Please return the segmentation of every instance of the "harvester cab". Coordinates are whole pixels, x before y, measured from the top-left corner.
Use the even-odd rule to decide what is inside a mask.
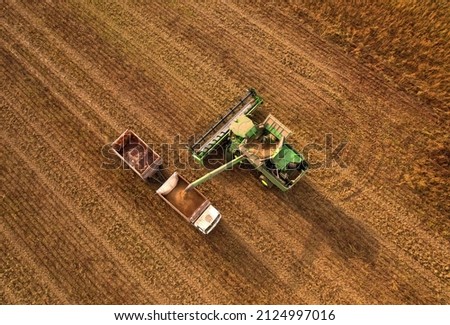
[[[226,150],[225,155],[233,158],[221,166],[193,182],[189,185],[187,189],[193,188],[214,177],[225,170],[230,169],[235,165],[245,161],[253,166],[260,174],[261,183],[267,187],[275,186],[284,191],[288,190],[300,180],[308,168],[308,164],[302,155],[285,141],[292,133],[287,127],[271,114],[261,123],[256,123],[249,116],[263,101],[252,88],[224,117],[211,128],[196,142],[190,148],[194,158],[198,162],[203,164],[205,160],[211,154],[212,150],[220,146]]]

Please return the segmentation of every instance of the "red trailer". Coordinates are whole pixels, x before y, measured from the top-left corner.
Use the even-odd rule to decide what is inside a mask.
[[[196,189],[185,191],[186,187],[190,184],[183,177],[176,172],[168,178],[165,176],[162,167],[162,158],[155,152],[140,138],[132,130],[126,130],[112,144],[112,148],[114,152],[120,159],[143,179],[147,181],[151,179],[161,180],[165,183],[157,190],[157,194],[186,220],[204,234],[208,234],[217,225],[221,218],[221,215],[204,195]]]

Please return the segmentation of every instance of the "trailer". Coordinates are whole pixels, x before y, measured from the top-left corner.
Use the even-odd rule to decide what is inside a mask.
[[[156,176],[161,176],[161,168],[163,161],[161,157],[155,152],[139,137],[131,130],[125,130],[111,145],[114,153],[129,167],[144,180],[148,180]]]
[[[113,152],[129,167],[145,181],[149,182],[153,180],[163,184],[158,188],[157,193],[168,205],[182,216],[188,222],[204,234],[210,233],[217,225],[221,218],[221,214],[201,192],[196,189],[189,191],[184,190],[189,185],[188,181],[176,172],[169,177],[167,177],[162,166],[163,162],[162,158],[131,130],[126,130],[111,145]]]
[[[218,211],[202,193],[197,190],[187,191],[186,189],[189,184],[188,181],[176,172],[169,177],[169,179],[157,190],[157,194],[186,220],[204,234],[208,234],[216,226],[222,217]]]

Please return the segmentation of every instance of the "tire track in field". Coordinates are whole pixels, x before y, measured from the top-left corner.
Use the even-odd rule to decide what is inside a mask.
[[[239,20],[242,21],[248,22],[249,20],[249,19],[244,19],[246,20]],[[225,12],[220,12],[221,16],[222,14],[224,15],[227,13]],[[429,236],[428,237],[430,237],[427,239],[432,240],[434,239]],[[213,10],[218,14],[220,13],[216,10]],[[386,170],[388,170],[387,168]],[[409,226],[411,226],[410,224]],[[251,18],[250,20],[251,21]]]
[[[182,45],[182,40],[174,39],[170,32],[153,23],[153,17],[143,16],[143,12],[137,12],[125,2],[108,3],[96,2],[97,13],[101,13],[108,14],[108,17],[113,17],[122,29],[134,33],[129,33],[130,39],[136,43],[140,41],[142,48],[146,49],[147,53],[157,56],[159,60],[163,60],[165,64],[166,69],[170,69],[190,81],[195,83],[195,93],[215,94],[213,97],[209,96],[203,99],[208,103],[212,102],[211,108],[218,114],[223,113],[222,106],[217,107],[218,102],[228,101],[230,94],[240,94],[242,88],[239,84],[238,80],[223,76],[220,70],[213,68],[217,67],[211,62],[209,57],[198,51],[194,52]],[[200,75],[209,76],[204,80],[198,78]],[[184,62],[183,66],[177,65],[178,61]],[[123,19],[122,15],[126,15],[126,20]],[[125,24],[125,20],[129,25]],[[119,14],[113,14],[119,12]]]
[[[272,192],[264,193],[262,188],[256,186],[257,180],[248,174],[248,179],[242,180],[243,192],[261,191],[260,198],[253,198],[251,203],[244,198],[240,204],[248,209],[247,213],[257,216],[266,226],[267,232],[272,233],[277,240],[282,240],[287,247],[296,248],[296,256],[297,260],[291,259],[291,264],[289,268],[291,280],[298,273],[299,269],[311,269],[311,279],[319,283],[330,283],[344,271],[342,262],[350,258],[357,258],[369,263],[377,256],[377,241],[363,228],[363,233],[371,239],[360,245],[359,251],[351,252],[346,245],[354,244],[357,239],[354,235],[340,243],[335,239],[325,237],[330,235],[342,239],[342,235],[320,233],[325,229],[338,229],[342,231],[356,227],[349,224],[352,219],[333,207],[328,207],[323,199],[316,199],[322,208],[322,214],[329,215],[336,214],[344,220],[341,221],[331,219],[323,226],[318,225],[315,219],[324,220],[318,216],[313,219],[311,213],[307,213],[308,209],[296,212],[293,206],[283,204],[283,200]],[[317,260],[330,255],[330,250],[342,257],[335,260],[335,267],[322,272],[315,270]],[[310,203],[318,195],[311,191],[300,199]],[[311,251],[306,251],[310,236],[314,236],[313,244],[317,247],[310,247]],[[273,216],[263,212],[269,201]],[[347,285],[344,292],[355,286],[355,281]],[[299,186],[309,186],[304,181]],[[336,226],[333,221],[338,221]],[[283,235],[283,239],[277,238]],[[345,294],[348,298],[350,294]]]
[[[334,266],[322,269],[316,267],[311,271],[317,279],[324,279],[322,281],[315,279],[320,283],[330,283],[326,288],[320,288],[319,292],[325,296],[329,291],[330,295],[336,288],[336,284],[339,284],[342,286],[338,295],[342,293],[342,298],[349,299],[348,290],[353,287],[357,291],[358,286],[369,288],[375,285],[360,275],[367,274],[367,268],[371,266],[376,266],[378,274],[372,271],[369,277],[372,281],[376,279],[375,284],[385,283],[393,277],[397,271],[393,270],[389,266],[394,255],[386,252],[380,255],[375,262],[372,261],[364,262],[362,266],[358,261],[355,262],[351,257],[352,255],[359,256],[359,252],[347,253],[347,257],[343,260],[332,258]],[[389,301],[393,303],[400,303],[407,296],[402,294],[386,295],[385,285],[381,285],[374,288],[371,293],[369,290],[365,295],[369,294],[370,300],[364,300],[368,303],[376,303],[382,301]],[[331,236],[336,236],[335,232],[344,232],[344,235],[341,234],[336,237],[340,238],[345,235],[345,231],[353,230],[358,231],[359,229],[349,223],[346,216],[341,213],[333,220],[328,221],[328,229],[335,222],[339,222],[339,218],[345,217],[346,222],[340,226],[335,227],[333,232],[326,235]],[[255,202],[256,206],[252,206],[248,200],[245,202],[239,202],[239,205],[247,208],[243,210],[241,215],[260,215],[261,208],[265,203]],[[284,207],[276,208],[272,207],[273,211],[283,211],[283,215],[287,216],[296,215],[295,213],[290,213],[292,206],[296,206],[295,202]],[[300,270],[291,269],[291,278],[287,281],[291,286],[295,286],[295,280],[298,280],[298,276],[295,276]],[[415,289],[409,286],[408,282],[404,282],[397,280],[405,287],[406,293],[410,293],[410,297],[415,297],[418,295],[413,295]],[[356,242],[357,238],[349,232],[351,239],[351,245],[356,244],[357,250],[363,248],[367,244]],[[340,303],[364,303],[363,297],[356,298],[354,297],[350,300],[341,300]],[[244,238],[252,242],[259,242],[252,237],[252,228],[249,232],[244,230]],[[296,260],[301,262],[292,264],[300,268],[303,274],[309,265],[305,265],[302,260]],[[324,228],[311,218],[310,211],[304,216],[311,222],[314,227]],[[328,272],[328,270],[340,271],[327,278],[323,278],[323,274]],[[316,241],[321,242],[329,242],[329,240],[316,233],[314,236],[318,237]],[[321,262],[329,259],[319,258],[316,256],[314,259],[314,264],[323,263]],[[326,213],[325,206],[320,203],[316,210]],[[326,257],[330,255],[327,250],[320,249],[320,255]],[[271,254],[269,260],[274,260],[280,262],[280,259],[275,257],[277,255]],[[235,229],[242,229],[243,225],[239,219]],[[306,195],[303,199],[307,199],[307,202],[311,202],[311,195]],[[286,257],[288,261],[280,264],[287,265],[293,260]],[[330,301],[330,299],[325,299],[318,302],[308,302],[311,303],[321,303],[325,301]],[[302,208],[308,210],[308,203],[304,203]],[[319,249],[316,247],[307,247],[303,249],[311,248],[313,251]],[[271,228],[276,230],[277,224],[273,224]],[[335,245],[340,243],[331,241],[331,245]],[[273,247],[269,239],[268,246]],[[344,252],[352,248],[350,246],[348,249],[344,248]],[[365,240],[361,234],[359,239]],[[303,279],[302,286],[305,286],[305,282]],[[323,219],[327,217],[314,218],[317,219]],[[332,217],[333,210],[329,213]],[[337,282],[336,279],[342,279],[341,281]],[[242,192],[248,192],[244,188]],[[301,226],[294,228],[299,230]],[[267,256],[267,250],[263,253]],[[430,292],[426,288],[424,292]],[[384,300],[379,299],[384,296]],[[258,235],[260,232],[255,231]],[[347,272],[348,276],[344,276]],[[241,184],[238,185],[241,189]],[[322,202],[321,199],[317,202]],[[266,202],[272,200],[268,199]]]
[[[39,64],[35,64],[38,66],[44,64],[49,70],[41,69],[42,73],[50,78],[56,75],[60,76],[58,79],[62,81],[58,85],[57,89],[61,91],[67,91],[68,87],[65,85],[73,86],[73,82],[70,82],[66,71],[62,72],[58,70],[52,62],[43,56],[44,51],[40,52],[38,51],[43,49],[41,48],[36,49],[22,33],[16,31],[17,28],[14,28],[13,22],[6,22],[11,24],[9,29],[2,34],[14,41],[15,43],[8,45],[10,50],[21,51],[21,55],[25,55],[23,49],[27,48],[31,55],[38,60]],[[78,117],[88,128],[92,129],[92,125],[93,123],[103,130],[108,128],[103,121],[106,120],[110,127],[118,132],[118,123],[110,119],[106,116],[99,115],[98,117],[91,115],[85,116],[88,105],[84,105],[76,111]],[[84,102],[92,104],[93,103],[92,99],[87,96],[85,92],[77,95],[82,98]],[[38,35],[34,35],[34,43],[41,38]],[[33,35],[32,30],[25,30],[31,35]],[[4,40],[7,44],[8,40]],[[91,123],[88,123],[91,119]]]
[[[433,277],[429,269],[423,266],[419,266],[407,252],[403,252],[402,248],[390,241],[382,238],[382,235],[378,235],[380,245],[379,252],[375,261],[366,265],[371,268],[370,274],[362,281],[367,283],[361,287],[369,288],[378,284],[378,289],[380,292],[377,296],[387,295],[384,284],[394,280],[399,283],[404,289],[404,293],[400,297],[398,292],[391,291],[401,299],[391,303],[401,303],[407,301],[413,302],[410,297],[413,296],[419,297],[425,303],[439,303],[437,298],[431,293],[442,291],[442,282],[440,285]],[[304,203],[297,204],[292,197],[284,202],[288,206],[298,207],[300,212],[306,212],[305,217],[312,220],[318,229],[327,230],[335,230],[327,235],[329,236],[338,238],[347,235],[351,238],[350,243],[350,250],[355,243],[356,245],[356,256],[359,256],[358,250],[364,251],[367,234],[358,234],[354,233],[359,229],[350,225],[352,224],[340,226],[334,229],[329,227],[328,221],[323,219],[334,216],[327,213],[324,217],[321,209],[317,211],[317,217],[311,218],[311,212],[310,200]],[[348,262],[348,268],[353,268],[351,258]],[[348,279],[358,279],[362,274],[353,276]],[[320,220],[325,221],[325,226],[316,222]],[[386,303],[386,300],[379,300],[379,302]],[[393,259],[397,261],[396,264],[392,264]],[[307,188],[305,183],[301,189]],[[340,219],[343,215],[337,215]],[[376,213],[383,213],[382,210]],[[339,246],[339,242],[335,243]]]
[[[407,257],[397,249],[393,249],[393,245],[390,245],[390,249],[392,253],[392,257],[399,254],[401,255],[403,260],[407,261],[410,268],[416,272],[420,271],[422,278],[421,282],[426,279],[433,278],[433,272],[425,265],[418,267],[414,256]],[[293,195],[290,193],[297,193],[301,190],[294,189],[287,195],[278,195],[278,200],[286,202],[286,207],[279,207],[279,211],[286,211],[285,214],[290,215],[295,215],[291,208],[292,213],[288,213],[287,210],[289,207],[302,206],[299,211],[300,213],[308,210],[308,204],[298,204],[295,200],[291,200],[297,195]],[[447,250],[444,242],[434,241],[434,245],[429,251],[436,251],[436,253],[432,254],[432,259],[436,264],[436,261],[440,261],[442,266],[438,272],[442,272],[445,268],[445,257]],[[342,237],[346,232],[346,228],[353,229],[353,233],[361,232],[351,224],[355,222],[349,223],[351,219],[341,213],[341,215],[337,218],[347,220],[342,225],[338,227],[336,231],[333,235],[336,239],[340,238],[346,242],[346,240]],[[354,255],[359,256],[358,250],[363,253],[365,249],[364,248],[366,244],[362,244],[358,242],[366,243],[366,241],[362,235],[357,236],[349,234],[349,239],[348,243],[352,246],[356,245],[357,248],[356,252],[351,253],[350,256]],[[387,209],[385,204],[381,204],[381,202],[377,205],[377,209],[373,210],[375,214],[386,215],[386,218],[390,218],[390,216],[392,209]],[[419,231],[420,235],[414,235],[414,230],[410,230],[406,233],[399,232],[401,236],[397,237],[403,237],[408,238],[404,235],[411,234],[414,236],[411,236],[409,241],[411,242],[412,238],[422,238],[421,241],[429,236],[425,233],[421,232],[419,228],[418,233]],[[262,198],[262,200],[256,204],[264,205],[264,201],[274,201],[274,198]],[[433,279],[432,283],[435,288],[442,287],[442,281],[439,285],[439,282]],[[322,202],[322,199],[317,200],[309,197],[306,200],[311,202],[312,201]],[[372,204],[373,198],[369,197],[366,198],[367,202],[366,204]],[[308,181],[306,180],[307,183],[302,182],[297,186],[303,188],[307,185]],[[304,217],[308,220],[313,221],[316,217],[311,220],[311,216],[307,213]],[[331,224],[327,226],[323,227],[323,225],[319,228],[325,229],[330,228]],[[368,238],[370,244],[370,238],[372,235],[365,233]],[[246,192],[250,192],[252,190],[250,188],[242,191]],[[291,226],[288,219],[286,222],[288,227]],[[300,197],[298,202],[302,202],[304,198]],[[333,221],[338,223],[338,220]],[[332,224],[332,221],[327,222]],[[430,281],[425,281],[426,284]],[[318,210],[318,216],[320,213]],[[285,231],[288,231],[287,227]],[[397,240],[392,242],[398,242]],[[330,243],[333,244],[333,241]],[[275,201],[277,200],[275,197]],[[340,246],[338,241],[338,245]]]
[[[432,131],[435,118],[431,112],[420,109],[416,101],[403,92],[395,92],[370,70],[363,66],[359,65],[353,60],[331,46],[314,34],[282,13],[280,14],[278,8],[274,8],[269,17],[266,12],[262,12],[257,9],[252,11],[261,20],[267,23],[271,28],[265,28],[268,32],[273,34],[280,33],[284,30],[290,30],[291,26],[295,26],[303,32],[298,34],[298,30],[291,30],[290,36],[299,40],[295,44],[302,44],[302,50],[297,46],[293,45],[297,52],[306,55],[305,47],[315,55],[308,55],[308,57],[314,64],[322,69],[330,72],[336,82],[343,83],[340,72],[342,69],[342,62],[347,61],[346,72],[351,72],[351,78],[347,80],[354,94],[363,93],[369,93],[376,94],[371,97],[384,98],[391,97],[390,101],[395,103],[395,111],[390,105],[384,104],[382,108],[374,111],[378,114],[385,112],[389,112],[390,122],[395,121],[407,121],[402,124],[402,129],[395,128],[392,134],[392,138],[398,137],[399,134],[411,132],[411,122],[413,119],[417,129],[425,127]],[[418,205],[417,195],[413,195],[412,191],[407,191],[408,200],[406,206],[412,205],[424,215],[428,215],[431,210],[438,214],[434,207],[424,207],[422,200],[420,200],[422,204]],[[417,151],[421,154],[427,151],[426,144],[420,139],[415,139],[415,145],[419,144],[425,149]],[[405,194],[399,194],[398,190],[393,190],[389,196],[395,195],[399,200],[405,201]],[[370,105],[373,107],[379,106],[379,102],[372,100]],[[417,114],[420,110],[421,119],[417,119]],[[427,123],[423,123],[424,114],[426,115]],[[278,35],[278,39],[286,38]],[[403,111],[398,109],[398,106],[402,107]],[[378,115],[372,117],[378,120]],[[369,101],[368,95],[364,97]],[[400,144],[399,150],[403,149]],[[241,1],[240,5],[245,6]],[[272,17],[277,17],[276,21]],[[405,160],[406,163],[411,160]],[[236,6],[232,5],[236,10]],[[255,9],[253,5],[251,9]],[[279,24],[283,21],[283,25]],[[360,82],[353,82],[357,80]],[[394,114],[398,116],[393,117]]]
[[[140,60],[134,60],[141,62],[140,66],[146,68],[147,72],[151,70],[152,66],[144,63],[147,61],[153,62],[155,66],[161,67],[168,74],[169,80],[174,80],[176,84],[182,87],[172,85],[171,88],[164,89],[168,94],[170,98],[176,98],[181,97],[190,102],[178,105],[177,111],[173,111],[174,116],[179,118],[171,120],[170,124],[177,124],[182,125],[177,120],[183,121],[182,115],[194,120],[198,120],[198,107],[217,107],[218,104],[208,105],[212,98],[206,97],[200,93],[191,91],[187,87],[192,86],[192,81],[186,78],[198,75],[198,70],[202,68],[198,66],[192,68],[186,64],[182,67],[174,69],[173,65],[167,65],[167,59],[163,59],[169,53],[159,54],[155,46],[143,47],[143,42],[134,41],[135,30],[128,30],[110,19],[115,16],[113,11],[110,16],[106,16],[96,8],[89,6],[83,12],[83,18],[90,24],[97,27],[102,26],[108,26],[109,28],[105,29],[103,33],[114,33],[114,37],[123,39],[118,44],[123,52],[142,59]],[[171,114],[171,105],[165,104],[160,105],[167,110],[167,115]],[[157,42],[158,38],[153,35],[149,35],[150,42]],[[191,132],[191,128],[187,129],[179,129],[179,132],[186,131]],[[176,55],[183,57],[185,53],[177,52]],[[178,88],[177,92],[173,92],[172,88]],[[90,12],[90,16],[86,14]],[[146,61],[142,61],[144,57]],[[177,59],[182,60],[182,58]]]
[[[51,142],[46,142],[49,143],[49,147],[54,147],[54,151],[58,153],[58,149],[51,144]],[[64,158],[66,157],[61,157],[63,161],[67,162],[67,166],[71,166],[72,164]],[[39,134],[39,131],[36,130],[41,129],[42,129],[42,127],[38,128],[35,127],[34,129],[37,134]],[[58,135],[59,138],[64,138],[68,139],[67,136],[62,135]],[[40,134],[45,140],[46,136],[47,135],[42,134]],[[124,215],[125,211],[123,211],[117,214],[121,215],[120,214]],[[183,274],[179,274],[179,278],[183,278]],[[108,205],[104,207],[105,210],[108,209]],[[52,119],[50,118],[52,117],[48,116],[47,120]],[[186,292],[188,292],[190,291],[186,288],[185,287]],[[80,147],[79,152],[82,152],[82,150]],[[83,178],[83,177],[80,173],[80,177]],[[110,207],[110,209],[115,210],[115,209]],[[135,233],[136,231],[136,229],[132,229],[134,230]],[[114,220],[114,218],[111,218],[111,220]],[[95,190],[94,188],[94,192],[96,192]],[[95,175],[91,175],[94,176],[95,178]]]
[[[71,259],[73,256],[77,256],[77,252],[82,252],[82,242],[87,242],[79,229],[65,220],[65,215],[70,216],[71,212],[59,206],[55,206],[50,202],[41,203],[37,206],[33,206],[32,210],[42,212],[38,217],[34,214],[20,213],[20,211],[13,217],[8,220],[9,228],[14,230],[15,236],[11,237],[18,237],[29,246],[33,247],[33,252],[38,258],[40,264],[47,268],[52,278],[56,280],[65,292],[69,293],[73,299],[77,289],[81,288],[84,295],[77,297],[78,301],[82,301],[86,303],[95,298],[105,302],[110,296],[114,296],[114,292],[108,290],[108,287],[98,287],[99,283],[94,281],[89,281],[93,278],[88,276],[90,270],[86,269],[87,272],[78,274],[73,272],[66,274],[63,270],[71,270],[76,271],[76,266]],[[21,202],[23,206],[27,206],[30,201],[25,199]],[[92,286],[96,289],[97,296],[92,296]],[[96,252],[96,246],[90,245],[90,251]],[[25,158],[14,151],[13,151],[16,157]],[[40,179],[34,174],[34,178],[28,182]],[[55,215],[53,211],[63,212],[59,215]],[[49,225],[47,220],[57,220]],[[26,186],[21,179],[19,184]],[[60,236],[64,233],[64,239]],[[40,193],[36,191],[31,193]],[[70,239],[70,243],[66,242]],[[49,209],[51,206],[53,210]]]
[[[127,273],[122,273],[122,278],[117,278],[117,276],[114,277],[117,284],[121,283],[124,285],[119,288],[124,291],[126,288],[131,286],[125,284],[129,283],[130,276],[136,278],[134,276],[134,272],[129,269],[124,262],[120,263],[120,259],[117,258],[117,254],[108,249],[103,239],[102,239],[99,231],[94,229],[88,225],[83,221],[80,218],[76,217],[77,221],[81,223],[82,227],[87,233],[86,237],[86,241],[84,245],[90,244],[90,251],[96,251],[99,244],[106,249],[108,253],[104,258],[112,261],[116,260],[115,265],[114,269],[119,270],[125,270]],[[59,195],[56,189],[58,188],[51,184],[46,180],[40,179],[45,184],[47,188],[51,189],[54,194],[54,197],[58,198],[58,201],[61,202],[67,206],[66,215],[73,215],[72,211],[80,210],[69,203],[66,199]],[[129,288],[129,296],[131,296],[131,291],[134,295],[130,298],[136,297],[137,299],[131,301],[146,301],[145,296],[149,295],[148,289],[145,294],[141,294],[136,291],[136,288],[133,289]],[[103,290],[97,290],[100,292],[104,291],[104,289],[108,287],[109,280],[97,281],[94,279],[101,279],[98,275],[90,281],[90,285],[98,286],[99,284],[103,286]],[[110,301],[102,299],[94,299],[94,301],[113,303],[121,303],[124,301],[130,301],[123,297],[116,297],[115,300],[110,300]],[[35,167],[30,165],[30,167],[36,174],[36,178],[41,177],[37,174],[43,169],[39,167]],[[122,291],[115,292],[111,291],[108,296],[104,297],[114,297],[122,292]],[[77,238],[72,238],[71,243],[76,243],[80,241],[83,237]],[[63,227],[68,225],[66,221],[63,226],[61,226],[59,230],[62,233],[66,233]],[[68,279],[66,276],[64,283],[70,283],[70,276]],[[141,287],[145,284],[142,279],[138,282]],[[60,279],[62,275],[54,275],[55,279]],[[89,236],[96,239],[95,241],[91,240],[88,240]],[[85,301],[85,303],[92,303],[92,299]],[[78,283],[72,286],[76,289],[79,285]],[[19,157],[22,153],[17,151],[16,153]],[[52,260],[57,261],[59,260],[56,256]],[[62,207],[56,207],[58,212]],[[111,278],[112,274],[108,274],[107,277]],[[26,159],[25,155],[20,157],[23,159]],[[75,302],[80,303],[79,299],[74,301]],[[55,227],[55,224],[52,224],[52,227]],[[71,269],[69,268],[63,268],[61,269]],[[113,291],[113,288],[109,289]],[[125,283],[125,279],[127,279]]]
[[[85,29],[90,29],[90,35],[95,34],[97,41],[87,39],[86,41],[90,42],[90,46],[84,50],[87,55],[93,56],[94,52],[98,54],[109,48],[107,41],[111,39],[116,40],[115,46],[120,46],[120,40],[128,44],[128,41],[121,36],[122,35],[105,24],[109,22],[99,23],[98,17],[90,18],[89,12],[84,12],[82,16],[77,16],[72,13],[61,10],[64,8],[58,8],[58,16],[63,15],[65,21],[71,21],[76,22],[76,25],[83,25]],[[151,80],[152,84],[161,84],[157,87],[159,92],[150,98],[143,97],[146,93],[146,85],[140,85],[140,80],[137,79],[132,82],[122,83],[130,88],[124,90],[137,95],[136,97],[145,99],[147,103],[155,104],[155,108],[161,107],[165,107],[169,108],[173,106],[178,109],[183,108],[179,104],[169,105],[180,97],[171,88],[167,88],[165,85],[172,80],[170,74],[159,68],[154,68],[160,66],[160,62],[156,62],[151,69],[153,74],[159,75],[158,77]],[[118,61],[107,63],[110,69],[110,74],[116,74],[115,70],[122,71],[121,66]],[[135,62],[140,62],[143,57],[151,61],[154,59],[146,56],[144,51],[142,56],[137,56],[133,51],[129,52]],[[106,62],[111,61],[108,57],[113,57],[118,55],[116,48],[114,52],[111,48],[107,56],[103,55]],[[185,98],[191,100],[188,106],[195,107],[195,104],[203,103],[197,98],[194,100],[189,97]],[[74,30],[71,34],[66,34],[66,36],[75,35],[82,40],[85,34],[82,34],[78,31]],[[178,91],[182,93],[188,93],[183,85],[174,80],[179,89]],[[125,64],[128,60],[122,55],[121,65]],[[146,71],[142,70],[143,75],[139,77],[145,78]],[[91,25],[96,26],[95,30],[90,27]],[[117,75],[117,78],[111,79],[124,79]],[[100,43],[103,47],[98,47]],[[151,84],[148,80],[146,84]],[[177,121],[169,120],[173,123]],[[112,69],[113,66],[118,69]],[[104,26],[108,26],[107,30]],[[104,37],[103,41],[100,37]],[[141,69],[137,65],[136,68]],[[141,116],[145,116],[143,113]],[[67,31],[66,27],[64,30]]]
[[[313,225],[300,218],[295,222],[288,220],[294,216],[292,208],[287,208],[276,203],[277,198],[269,193],[264,193],[262,188],[256,185],[258,181],[251,175],[245,175],[240,171],[233,171],[234,174],[240,172],[239,178],[243,176],[247,179],[239,179],[239,186],[243,193],[259,193],[250,200],[246,198],[236,198],[231,189],[237,187],[228,179],[230,191],[225,186],[221,195],[222,199],[225,195],[233,197],[234,205],[238,209],[230,210],[222,204],[220,208],[228,217],[233,226],[247,242],[252,243],[253,248],[261,257],[266,259],[268,265],[282,277],[284,283],[292,287],[297,283],[298,296],[309,298],[308,303],[320,303],[319,298],[312,293],[319,292],[320,283],[332,283],[337,276],[336,271],[342,272],[342,265],[340,260],[335,261],[341,266],[318,272],[315,268],[316,261],[305,257],[305,243],[309,237],[317,232]],[[345,303],[351,303],[350,297],[355,297],[354,283],[350,283],[343,290],[342,295],[349,299]],[[314,253],[324,256],[330,255],[326,245],[319,244]],[[317,240],[327,244],[327,240],[319,236]],[[333,287],[331,286],[322,290],[322,294]],[[299,277],[304,281],[300,285]],[[269,208],[271,213],[266,213]]]
[[[83,111],[89,111],[99,115],[95,121],[100,125],[106,122],[115,130],[114,134],[118,133],[122,128],[117,127],[122,123],[118,122],[122,120],[127,120],[123,107],[129,108],[130,105],[126,102],[125,105],[120,106],[114,105],[113,108],[116,111],[121,113],[117,116],[110,117],[106,114],[104,114],[101,108],[105,103],[98,100],[94,100],[87,92],[82,90],[82,87],[77,87],[78,83],[87,81],[87,83],[82,85],[88,89],[95,90],[98,88],[102,88],[98,83],[107,81],[106,75],[103,79],[97,80],[97,83],[93,83],[87,75],[81,70],[77,71],[77,73],[83,73],[82,77],[75,80],[69,80],[69,76],[65,76],[60,67],[73,65],[72,60],[75,64],[80,65],[83,59],[84,58],[74,58],[73,56],[74,52],[70,53],[72,61],[68,59],[64,62],[60,63],[59,68],[51,61],[45,59],[43,55],[36,51],[32,45],[21,35],[15,33],[15,38],[20,40],[26,44],[26,46],[32,50],[36,57],[40,58],[41,62],[45,62],[53,73],[60,76],[60,79],[64,81],[64,84],[68,84],[73,91],[77,90],[77,94],[85,103],[94,104],[95,102],[95,110],[93,110],[87,104]],[[87,119],[81,119],[86,125],[91,126]],[[88,71],[90,70],[90,66],[85,64],[83,68]],[[38,46],[39,50],[45,50],[45,46]],[[106,96],[102,94],[99,97],[102,101]],[[85,117],[90,119],[94,116],[92,114]],[[107,105],[113,105],[111,98]],[[25,20],[31,17],[24,14]],[[49,43],[47,47],[51,48],[53,43]],[[39,36],[32,40],[36,43]],[[52,57],[50,52],[45,53],[50,57]],[[108,127],[102,126],[102,130]],[[13,32],[14,28],[11,28],[11,32]],[[37,25],[41,28],[42,28],[42,25]],[[57,60],[54,54],[55,61]],[[47,29],[47,36],[49,36]],[[67,48],[63,49],[67,51]]]
[[[46,271],[36,263],[32,252],[25,246],[20,244],[9,232],[2,221],[0,233],[2,234],[1,244],[2,252],[2,265],[1,269],[2,279],[2,292],[3,290],[8,301],[1,304],[7,303],[14,304],[49,304],[68,303],[67,296],[57,287],[52,279],[48,276]],[[20,291],[14,290],[10,287],[18,287],[20,283],[28,281],[27,291],[22,296]],[[44,294],[38,295],[39,300],[36,301],[36,292],[41,292],[44,291]],[[45,292],[46,287],[51,292]]]
[[[61,138],[61,137],[60,136],[60,138]]]
[[[55,208],[47,213],[52,216],[52,211],[57,211],[61,210],[57,207],[53,207]],[[38,160],[46,157],[42,157],[42,155],[38,154],[34,157]],[[46,208],[46,206],[42,206],[36,209],[35,207],[34,211],[39,211],[42,209]],[[63,230],[68,230],[63,227],[61,228],[60,229],[60,233],[67,233]],[[80,238],[74,238],[73,236],[73,243],[77,243],[79,239]],[[22,120],[20,124],[22,125],[26,125],[26,121]],[[42,146],[38,144],[38,145],[34,147],[37,148],[41,149]],[[23,151],[30,151],[30,146],[29,146]],[[64,178],[64,175],[60,174],[59,173],[60,178]],[[26,161],[26,157],[20,157],[25,161]],[[45,151],[45,150],[41,150],[40,153],[46,152]],[[66,206],[67,204],[68,206],[67,201],[62,200],[64,201],[61,202],[66,202]],[[55,256],[55,261],[59,260]],[[56,220],[65,219],[63,218],[59,218]],[[68,210],[67,212],[68,216],[70,213]],[[65,181],[61,180],[61,184]],[[49,203],[50,206],[53,203]],[[55,276],[56,279],[59,276]],[[36,191],[35,191],[33,192],[40,193]],[[59,198],[61,197],[55,196]],[[17,131],[16,133],[13,134],[17,134]],[[95,250],[94,248],[91,249]],[[104,282],[107,283],[107,282],[108,281]],[[50,186],[45,186],[48,187]],[[39,229],[41,228],[36,228]]]
[[[70,82],[71,88],[85,94],[84,87],[92,91],[100,89],[105,93],[95,95],[103,101],[101,102],[92,98],[84,98],[88,103],[99,102],[92,111],[92,113],[100,114],[101,120],[106,120],[117,129],[117,125],[123,124],[123,121],[128,121],[131,117],[134,121],[130,124],[141,127],[150,122],[147,114],[143,114],[142,109],[139,112],[139,118],[135,118],[137,110],[134,106],[143,106],[135,101],[139,98],[132,99],[129,95],[124,98],[123,84],[114,85],[112,81],[116,79],[120,80],[124,78],[112,78],[111,75],[118,75],[113,70],[118,66],[111,61],[118,55],[105,54],[101,51],[97,52],[97,56],[92,54],[90,60],[85,57],[81,56],[63,41],[51,35],[51,30],[42,25],[42,23],[37,21],[38,18],[31,16],[29,12],[22,8],[16,8],[21,14],[39,27],[39,30],[44,30],[45,37],[52,41],[49,48],[57,48],[67,56],[67,61],[76,65],[80,73],[83,74],[82,79],[78,79],[76,84]],[[111,76],[108,76],[95,66],[96,62],[92,61],[92,57],[98,57],[99,54],[105,58],[107,68],[106,73]],[[123,75],[127,75],[127,70],[118,68],[117,70]],[[130,69],[130,64],[121,60],[126,69]],[[46,62],[54,66],[54,71],[59,69],[55,67],[53,62]],[[66,42],[70,39],[69,35],[65,34],[66,38]],[[120,106],[113,102],[119,99]],[[102,112],[107,108],[109,109],[107,114]],[[84,80],[88,80],[89,83],[83,85]],[[140,77],[136,75],[132,78],[137,79]],[[109,91],[112,95],[107,95],[106,91]],[[41,45],[40,50],[46,50]],[[105,90],[102,85],[106,85],[107,89]],[[99,48],[97,44],[97,47],[93,46],[95,50]],[[65,67],[61,62],[60,67]],[[84,73],[90,72],[89,76]],[[53,55],[56,61],[57,56]],[[67,75],[63,79],[67,80]],[[77,85],[81,82],[82,86]],[[103,102],[106,98],[107,103]],[[156,101],[157,104],[163,103]],[[160,133],[157,128],[157,134]],[[50,51],[47,55],[51,55]],[[93,76],[93,80],[89,79]],[[154,98],[158,98],[155,94]],[[129,114],[133,111],[133,115]],[[79,34],[79,31],[74,33]],[[150,101],[155,103],[155,100]],[[114,107],[111,110],[110,106]],[[108,113],[112,118],[107,115]]]

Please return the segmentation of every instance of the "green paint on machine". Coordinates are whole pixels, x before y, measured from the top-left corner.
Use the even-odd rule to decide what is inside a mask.
[[[264,176],[262,183],[269,188],[270,182],[284,192],[297,183],[306,172],[308,165],[304,157],[287,143],[286,140],[292,132],[270,113],[262,123],[257,123],[251,118],[251,114],[264,102],[254,89],[250,89],[246,95],[234,106],[196,142],[189,146],[195,160],[203,165],[205,160],[219,145],[226,150],[225,156],[236,158],[200,178],[190,184],[189,188],[193,188],[214,177],[235,165],[244,162],[251,164]]]

